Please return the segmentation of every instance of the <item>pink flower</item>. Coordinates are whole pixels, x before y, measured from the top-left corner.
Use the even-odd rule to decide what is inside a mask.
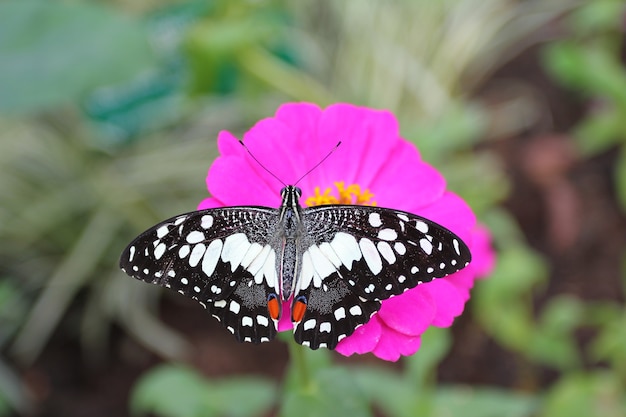
[[[244,141],[256,158],[287,184],[292,184],[326,155],[341,140],[343,145],[328,160],[300,181],[303,205],[314,205],[334,202],[377,205],[411,212],[432,220],[451,230],[467,243],[474,258],[468,267],[447,277],[417,287],[383,302],[380,311],[337,346],[335,350],[345,355],[371,352],[382,359],[395,361],[402,355],[411,355],[419,349],[421,334],[430,326],[447,327],[462,312],[475,279],[488,273],[493,266],[494,256],[487,230],[476,225],[474,214],[462,199],[447,190],[443,176],[422,160],[415,146],[399,136],[398,124],[392,113],[345,104],[335,104],[323,110],[310,103],[291,103],[280,106],[275,116],[261,120],[243,136]],[[250,158],[231,133],[222,130],[217,138],[220,154],[209,170],[206,182],[212,197],[200,202],[199,209],[239,205],[260,205],[276,207],[280,204],[280,183]],[[289,305],[285,304],[279,331],[291,329]]]

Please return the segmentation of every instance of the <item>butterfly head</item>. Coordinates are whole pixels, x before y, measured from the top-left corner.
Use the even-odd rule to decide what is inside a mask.
[[[290,207],[294,208],[299,206],[299,199],[301,198],[302,192],[300,188],[292,185],[288,185],[281,190],[282,205],[280,206],[285,207]]]

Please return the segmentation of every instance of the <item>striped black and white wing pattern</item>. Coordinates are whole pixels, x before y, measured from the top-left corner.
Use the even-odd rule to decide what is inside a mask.
[[[279,287],[276,266],[276,254],[269,241],[270,231],[274,230],[279,210],[262,207],[235,207],[230,208],[203,210],[180,215],[160,223],[144,232],[126,247],[120,259],[120,267],[129,275],[140,280],[169,288],[197,301],[239,340],[257,343],[271,340],[276,335],[276,323],[270,316],[268,310],[268,299],[278,299]]]
[[[351,334],[381,308],[381,301],[402,293],[418,285],[456,272],[465,267],[471,260],[470,251],[463,241],[447,229],[434,222],[407,212],[368,206],[339,206],[327,205],[304,210],[302,215],[306,233],[314,238],[315,243],[303,251],[300,279],[296,287],[294,298],[306,300],[307,308],[302,320],[295,326],[295,338],[297,342],[314,348],[323,347],[333,349],[341,339]]]
[[[203,210],[180,215],[160,223],[138,236],[122,253],[119,266],[129,275],[140,280],[172,289],[199,302],[239,340],[258,343],[275,338],[283,301],[291,301],[291,319],[294,324],[294,337],[297,342],[315,349],[322,347],[334,349],[341,339],[350,335],[380,309],[382,301],[429,281],[449,275],[465,267],[471,260],[470,251],[460,238],[447,229],[429,220],[403,211],[367,206],[331,205],[302,209],[299,204],[301,190],[294,186],[287,186],[281,191],[282,203],[278,209],[263,207],[237,207]]]

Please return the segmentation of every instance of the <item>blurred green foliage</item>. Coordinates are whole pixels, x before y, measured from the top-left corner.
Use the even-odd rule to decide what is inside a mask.
[[[624,7],[623,2],[614,0],[597,0],[580,8],[567,21],[572,33],[571,37],[555,43],[546,48],[544,56],[546,65],[556,79],[565,86],[583,94],[591,100],[592,110],[575,128],[573,132],[581,152],[587,155],[597,154],[617,145],[621,150],[615,174],[618,194],[622,207],[626,210],[626,117],[626,75],[620,55],[623,45],[622,15]]]
[[[626,416],[626,309],[614,302],[589,302],[565,295],[550,298],[539,308],[532,301],[544,293],[548,272],[541,255],[531,250],[510,215],[499,205],[509,191],[509,181],[497,157],[479,146],[491,136],[524,130],[528,123],[517,117],[520,107],[530,115],[532,104],[512,98],[495,110],[470,98],[499,66],[536,41],[536,31],[557,20],[565,28],[561,38],[542,47],[545,66],[558,82],[589,100],[591,109],[572,131],[581,154],[594,155],[614,147],[620,150],[615,176],[619,198],[626,209],[626,74],[620,55],[623,39],[624,2],[613,0],[552,0],[338,1],[314,2],[197,0],[143,3],[144,10],[133,9],[132,2],[118,1],[114,7],[103,2],[25,0],[0,3],[0,239],[0,350],[12,360],[0,357],[0,415],[27,411],[33,402],[20,378],[19,369],[35,360],[64,320],[83,345],[87,362],[105,356],[110,327],[117,324],[133,338],[165,359],[180,360],[189,349],[187,340],[156,318],[158,290],[122,277],[116,266],[120,248],[141,229],[173,214],[193,209],[205,195],[203,179],[216,152],[214,139],[221,128],[241,133],[253,122],[272,113],[281,101],[305,100],[325,105],[338,100],[391,109],[398,116],[404,136],[416,142],[423,156],[444,172],[452,188],[470,202],[481,221],[490,226],[500,259],[490,279],[477,283],[471,306],[478,326],[503,349],[513,353],[531,377],[514,388],[436,385],[436,370],[452,344],[448,330],[430,329],[424,336],[420,353],[403,360],[401,369],[336,364],[331,354],[291,347],[292,361],[282,386],[262,378],[240,377],[211,381],[176,361],[150,370],[136,384],[130,406],[133,413],[178,417],[202,415],[373,415],[372,406],[387,416]],[[533,375],[546,367],[558,373],[554,384],[539,388]],[[582,346],[576,332],[589,331],[592,339]],[[489,127],[502,118],[508,121],[495,132]]]

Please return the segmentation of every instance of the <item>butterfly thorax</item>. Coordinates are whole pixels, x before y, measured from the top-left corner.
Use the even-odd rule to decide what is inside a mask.
[[[281,192],[282,201],[280,212],[279,221],[277,225],[277,252],[281,255],[277,257],[277,270],[280,271],[281,289],[283,301],[287,301],[290,297],[295,286],[295,280],[298,275],[299,261],[299,247],[301,239],[304,234],[304,227],[301,221],[301,215],[302,209],[299,203],[299,199],[301,195],[301,191],[298,187],[292,186],[286,186]]]

